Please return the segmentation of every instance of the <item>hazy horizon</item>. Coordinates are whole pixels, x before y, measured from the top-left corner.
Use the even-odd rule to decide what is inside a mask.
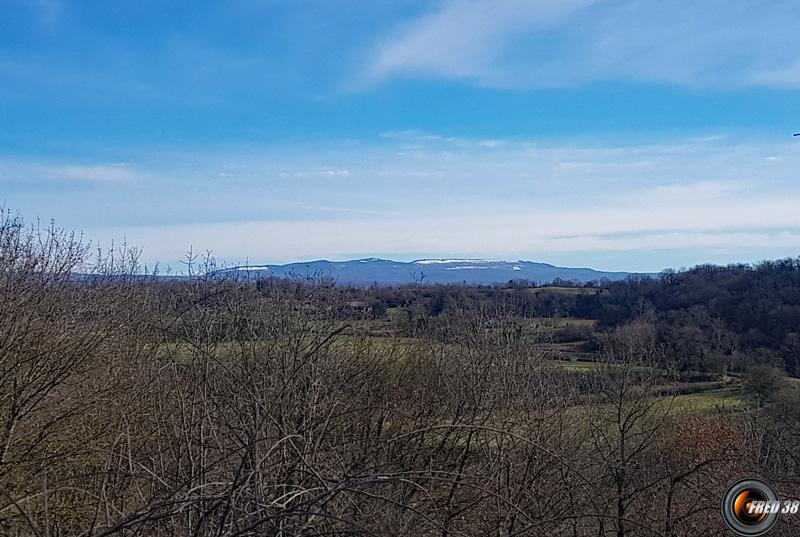
[[[726,266],[731,265],[746,265],[755,266],[763,262],[784,259],[792,256],[732,261],[709,261],[683,265],[666,266],[655,270],[634,270],[623,268],[606,268],[579,263],[570,264],[531,259],[500,259],[472,256],[456,257],[430,256],[401,258],[388,255],[382,256],[328,258],[304,258],[282,262],[256,262],[246,259],[242,260],[219,258],[212,252],[199,252],[193,249],[192,253],[196,256],[193,264],[195,273],[203,263],[203,256],[210,253],[214,263],[214,270],[222,270],[243,268],[282,267],[320,263],[342,264],[369,260],[401,263],[411,265],[419,262],[447,260],[455,262],[463,262],[528,263],[552,265],[557,268],[574,269],[588,269],[600,272],[642,274],[659,274],[667,270],[682,271],[691,269],[697,266],[708,265]],[[173,263],[149,262],[145,259],[140,267],[142,271],[149,272],[157,268],[159,274],[170,275],[180,275],[187,274],[186,256]],[[507,281],[504,279],[497,282]]]

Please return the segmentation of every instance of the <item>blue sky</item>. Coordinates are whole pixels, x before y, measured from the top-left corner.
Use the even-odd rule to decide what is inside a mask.
[[[247,0],[227,2],[0,0],[0,202],[29,218],[53,219],[103,244],[122,239],[143,247],[143,260],[176,266],[185,249],[212,250],[220,261],[257,263],[381,256],[404,260],[426,257],[479,257],[533,260],[610,269],[653,271],[705,262],[749,261],[800,254],[800,140],[790,135],[800,130],[800,3],[787,1],[521,0],[370,1],[338,0]]]

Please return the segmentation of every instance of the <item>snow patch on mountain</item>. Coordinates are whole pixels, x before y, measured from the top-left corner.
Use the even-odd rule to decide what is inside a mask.
[[[414,264],[426,265],[427,264],[455,264],[464,263],[475,264],[498,263],[503,263],[506,261],[498,260],[470,259],[423,259],[419,260],[413,261]]]

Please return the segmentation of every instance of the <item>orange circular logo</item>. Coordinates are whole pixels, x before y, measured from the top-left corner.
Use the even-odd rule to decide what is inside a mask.
[[[738,481],[729,487],[723,498],[722,505],[722,512],[723,518],[728,527],[740,536],[753,537],[763,535],[769,531],[777,521],[781,505],[778,495],[770,485],[759,479],[749,478]]]
[[[766,497],[761,491],[754,489],[745,489],[737,494],[734,500],[733,507],[733,513],[740,522],[750,525],[758,524],[766,518],[767,514],[763,511],[759,512],[753,508],[754,506],[753,502],[758,501],[767,501]]]

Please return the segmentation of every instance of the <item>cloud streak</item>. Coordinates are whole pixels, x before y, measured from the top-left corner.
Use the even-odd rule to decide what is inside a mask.
[[[592,4],[593,0],[499,0],[490,2],[475,0],[451,0],[444,3],[440,10],[422,17],[406,25],[392,38],[381,42],[374,60],[365,74],[367,79],[379,79],[403,72],[444,75],[453,77],[482,78],[492,70],[492,64],[514,37],[537,29],[543,29],[573,12],[578,8]]]
[[[140,181],[144,179],[144,175],[140,172],[133,169],[124,163],[98,164],[55,164],[9,160],[0,160],[0,181],[6,184],[17,183],[53,183],[107,185],[118,185]]]
[[[371,60],[359,77],[367,84],[404,76],[462,79],[482,86],[526,88],[571,86],[588,82],[621,80],[649,83],[664,83],[696,87],[730,87],[753,86],[784,88],[800,88],[800,47],[796,38],[796,21],[800,19],[800,4],[759,0],[732,3],[714,0],[708,2],[643,0],[595,1],[448,0],[436,9],[398,27],[393,34],[376,43]]]

